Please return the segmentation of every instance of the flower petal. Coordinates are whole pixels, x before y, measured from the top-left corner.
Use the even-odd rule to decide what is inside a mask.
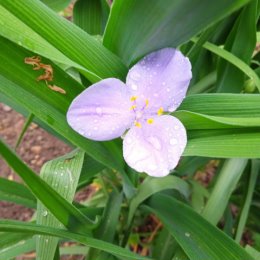
[[[162,177],[168,175],[170,171],[175,168],[186,145],[187,141],[186,131],[182,123],[176,118],[168,115],[164,115],[159,117],[158,116],[154,118],[154,122],[152,124],[144,123],[141,128],[133,126],[126,135],[123,141],[123,152],[124,158],[128,165],[139,172],[146,172],[148,175],[156,177]]]
[[[129,91],[125,84],[118,79],[110,78],[101,81],[91,86],[74,99],[67,113],[67,119],[70,126],[76,131],[89,139],[101,141],[110,140],[121,136],[127,128],[129,128],[134,120],[134,113],[130,110],[131,104]]]
[[[178,50],[171,48],[165,48],[148,55],[131,68],[127,76],[126,84],[131,88],[133,95],[149,100],[150,107],[157,111],[161,107],[163,107],[164,111],[174,111],[180,104],[184,98],[190,81],[192,76],[191,69],[191,65],[188,58],[187,58]]]

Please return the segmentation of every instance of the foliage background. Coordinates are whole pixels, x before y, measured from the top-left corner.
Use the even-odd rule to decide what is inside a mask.
[[[58,237],[67,240],[77,241],[85,246],[77,247],[78,252],[87,254],[87,259],[182,259],[228,259],[259,259],[259,187],[260,125],[259,35],[258,24],[260,6],[257,0],[220,0],[215,3],[204,0],[115,0],[111,8],[105,0],[79,0],[75,3],[72,22],[61,17],[67,13],[57,13],[65,8],[71,1],[0,0],[0,59],[0,96],[2,101],[28,117],[25,129],[34,121],[75,148],[73,152],[44,164],[39,177],[17,157],[14,151],[1,141],[0,150],[3,157],[23,180],[26,186],[1,180],[0,186],[6,199],[16,196],[19,203],[37,208],[37,218],[28,223],[0,220],[1,241],[0,246],[0,259],[9,259],[36,248],[38,259],[59,259]],[[183,159],[172,174],[162,179],[156,179],[137,174],[124,163],[121,153],[121,141],[97,142],[88,140],[73,131],[66,122],[66,112],[73,98],[91,84],[107,77],[115,77],[124,80],[129,67],[145,55],[155,50],[168,46],[178,48],[192,61],[193,77],[187,97],[174,115],[180,119],[188,130],[188,142]],[[52,65],[55,75],[53,83],[66,91],[66,95],[51,90],[43,83],[35,80],[39,73],[24,63],[24,58],[40,54],[44,63]],[[92,182],[98,182],[102,187],[94,199],[84,204],[72,203],[75,191]],[[196,179],[197,170],[203,170],[213,160],[217,161],[217,171],[209,186],[203,187]],[[155,239],[149,239],[155,230],[143,234],[134,230],[151,213],[156,214],[159,225]],[[240,247],[239,243],[246,227],[255,242],[252,246]],[[231,208],[235,206],[238,211],[235,215]],[[130,252],[129,248],[140,255]],[[141,247],[141,254],[136,245]]]

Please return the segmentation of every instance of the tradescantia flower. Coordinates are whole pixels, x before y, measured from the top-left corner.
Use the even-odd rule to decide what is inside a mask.
[[[67,118],[68,122],[73,129],[87,138],[94,140],[101,141],[110,140],[124,135],[123,144],[123,156],[128,165],[139,172],[145,172],[151,176],[160,177],[167,175],[171,170],[175,168],[186,145],[187,140],[186,131],[182,123],[176,118],[164,113],[174,111],[180,104],[184,98],[192,75],[190,61],[179,51],[172,48],[166,48],[152,53],[145,57],[130,69],[125,83],[115,78],[111,78],[105,79],[91,86],[80,94],[72,103],[67,114]]]

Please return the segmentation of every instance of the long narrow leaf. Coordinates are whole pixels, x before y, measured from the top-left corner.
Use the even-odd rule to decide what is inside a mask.
[[[155,194],[149,201],[148,206],[146,208],[157,215],[168,229],[171,234],[174,237],[191,260],[205,259],[216,260],[222,259],[223,260],[254,260],[246,251],[220,230],[209,223],[189,207],[183,203],[178,201],[175,199],[165,195],[159,194]]]
[[[124,259],[133,260],[131,259],[140,260],[151,260],[151,258],[140,256],[120,247],[101,240],[95,239],[82,234],[74,233],[68,231],[42,226],[34,224],[15,221],[7,220],[0,220],[0,231],[15,232],[31,234],[38,234],[56,236],[72,240],[77,241],[87,246],[102,250]]]

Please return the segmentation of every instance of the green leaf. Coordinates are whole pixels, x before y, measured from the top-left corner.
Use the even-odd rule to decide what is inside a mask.
[[[69,229],[74,230],[79,230],[82,232],[90,233],[90,229],[93,229],[97,224],[89,219],[78,210],[74,206],[70,204],[45,182],[38,176],[26,165],[0,140],[0,152],[2,156],[10,166],[23,180],[28,186],[34,194],[50,211],[61,223]]]
[[[260,252],[255,249],[252,247],[248,245],[246,245],[246,248],[245,248],[248,253],[256,260],[259,260],[260,258]]]
[[[42,2],[50,8],[56,11],[60,11],[67,7],[71,1],[72,0],[41,0]]]
[[[160,260],[173,260],[173,256],[175,251],[176,251],[177,244],[173,237],[171,235],[167,228],[164,227],[160,233],[158,235],[155,242],[155,246],[152,250],[152,255],[155,259]]]
[[[30,208],[36,208],[36,200],[33,194],[22,184],[2,178],[0,178],[0,200],[3,200],[12,202],[23,205]]]
[[[16,221],[6,220],[0,220],[0,231],[17,232],[21,233],[22,232],[28,234],[38,234],[55,236],[65,238],[76,241],[87,246],[102,250],[106,252],[110,253],[123,259],[127,259],[132,260],[132,259],[139,260],[151,260],[151,258],[139,256],[129,251],[128,250],[101,240],[95,239],[88,236],[84,234],[84,235],[63,230],[54,228],[37,225],[35,224]]]
[[[196,95],[189,95],[182,103],[177,112],[174,112],[173,115],[178,117],[184,124],[187,129],[206,129],[229,128],[235,128],[235,126],[242,126],[253,127],[260,126],[260,117],[259,113],[260,109],[260,94],[200,94]]]
[[[87,77],[89,74],[91,72],[78,63],[74,61],[69,58],[64,54],[57,49],[45,39],[39,35],[29,27],[23,23],[15,16],[0,5],[0,10],[1,14],[0,19],[0,24],[5,25],[0,27],[0,35],[29,50],[32,50],[33,52],[50,59],[61,64],[64,64],[69,67],[74,67],[81,70],[81,72]]]
[[[19,19],[23,23],[30,27],[34,31],[41,36],[62,53],[65,53],[68,58],[86,68],[89,72],[87,76],[90,80],[94,81],[98,80],[97,76],[100,78],[115,77],[124,78],[127,69],[119,59],[105,48],[95,39],[73,24],[52,11],[42,3],[40,1],[28,0],[21,1],[19,0],[0,0],[0,4],[7,10]],[[29,49],[34,51],[34,45],[36,45],[27,38],[21,36],[25,33],[20,31],[19,35],[21,44],[25,41],[29,41],[32,47]],[[10,26],[9,24],[11,21],[3,19],[2,24]],[[19,23],[15,33],[19,32]]]
[[[28,116],[28,118],[27,118],[25,123],[24,124],[21,132],[17,140],[15,145],[15,149],[17,149],[21,142],[24,136],[24,135],[29,127],[33,121],[34,117],[34,114],[30,113]]]
[[[75,4],[73,10],[73,22],[81,28],[88,33],[92,35],[102,35],[104,30],[109,13],[109,7],[106,1],[107,0],[78,0]]]
[[[188,131],[188,142],[184,152],[182,156],[203,156],[207,157],[230,158],[260,158],[260,127],[254,128],[236,129],[238,128],[230,129],[216,130],[212,129],[204,130],[192,130]]]
[[[44,164],[41,170],[40,174],[41,178],[65,199],[70,203],[71,203],[75,194],[76,189],[83,164],[84,160],[84,151],[75,150],[68,154],[48,162]],[[37,236],[36,241],[36,247],[37,259],[53,259],[59,239],[54,237],[44,236]],[[37,214],[36,223],[41,225],[48,226],[56,228],[60,228],[62,225],[48,210],[48,208],[44,206],[45,205],[38,200],[37,209]]]
[[[235,241],[238,243],[240,243],[244,230],[247,220],[249,211],[251,204],[253,195],[257,182],[257,178],[260,171],[260,162],[257,160],[252,160],[251,166],[251,170],[248,183],[247,191],[244,203],[242,207],[239,219],[238,226],[236,232]]]
[[[8,247],[2,248],[0,250],[0,259],[4,259],[7,260],[12,259],[16,257],[32,251],[35,249],[35,239],[33,238],[29,238],[31,239],[23,240],[19,241],[19,242]]]
[[[118,227],[119,218],[122,204],[122,200],[123,198],[122,193],[119,193],[115,191],[111,193],[105,207],[103,214],[100,224],[96,230],[94,232],[94,237],[102,240],[103,241],[109,242],[113,243],[115,238],[116,231]],[[90,250],[89,255],[88,254],[89,259],[101,260],[109,258],[109,254],[102,252],[99,251],[101,250]]]
[[[209,223],[189,207],[183,203],[178,201],[175,199],[165,195],[157,194],[152,196],[145,208],[154,213],[159,217],[165,226],[169,230],[173,237],[174,237],[191,260],[205,259],[216,260],[222,259],[223,260],[254,260],[246,251],[220,230]]]
[[[224,49],[223,49],[213,43],[207,42],[202,46],[206,49],[224,59],[236,67],[240,70],[251,79],[253,80],[255,84],[259,91],[260,91],[260,80],[258,76],[254,70],[249,67],[251,66],[248,65],[242,60],[228,51]],[[194,40],[195,42],[197,41],[195,40]]]
[[[224,48],[239,58],[247,64],[250,64],[251,58],[256,45],[256,28],[257,18],[256,9],[258,1],[254,0],[249,3],[243,10],[237,19],[225,43]],[[221,60],[218,64],[218,77],[216,86],[218,92],[241,92],[243,88],[244,82],[244,73],[236,67],[228,62],[229,61]]]
[[[3,253],[5,252],[5,248],[7,248],[12,247],[12,246],[17,244],[21,241],[23,241],[32,237],[33,236],[29,234],[19,233],[13,233],[1,232],[0,235],[0,252]]]
[[[230,197],[236,186],[247,164],[248,160],[244,159],[230,159],[226,160],[223,166],[218,174],[218,177],[210,196],[206,205],[201,215],[212,224],[216,225],[223,215],[229,201]]]
[[[104,36],[104,45],[123,59],[128,64],[134,61],[144,55],[158,49],[171,46],[176,47],[185,42],[198,33],[236,10],[250,1],[246,0],[220,0],[213,4],[206,0],[193,0],[192,2],[188,0],[180,0],[176,1],[168,0],[116,0],[113,4],[107,27]]]
[[[167,177],[159,178],[155,178],[147,177],[144,181],[140,186],[136,194],[132,199],[130,203],[128,216],[127,225],[129,226],[131,222],[135,212],[139,205],[152,195],[158,192],[168,189],[174,189],[178,190],[181,194],[187,198],[189,195],[189,185],[183,180],[178,177],[174,176],[165,176]]]

